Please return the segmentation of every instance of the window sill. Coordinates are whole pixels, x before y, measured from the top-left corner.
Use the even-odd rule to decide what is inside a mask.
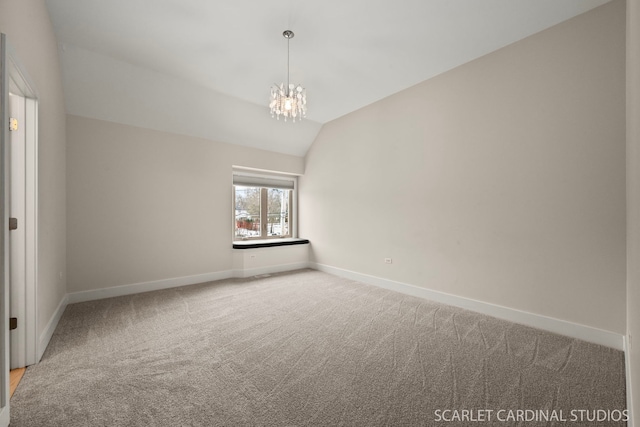
[[[305,239],[295,238],[288,238],[284,239],[257,240],[237,241],[233,241],[233,249],[251,249],[267,247],[288,246],[293,245],[310,244],[309,240]]]

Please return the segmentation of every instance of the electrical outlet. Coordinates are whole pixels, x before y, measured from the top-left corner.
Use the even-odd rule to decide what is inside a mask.
[[[392,264],[392,258],[385,258],[384,260],[385,264]]]

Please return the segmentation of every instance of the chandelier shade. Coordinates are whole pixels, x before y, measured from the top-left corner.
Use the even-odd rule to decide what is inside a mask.
[[[306,91],[303,86],[290,83],[289,58],[289,40],[294,37],[294,33],[289,30],[285,30],[282,35],[287,39],[287,83],[275,84],[271,88],[271,93],[269,107],[271,112],[271,116],[279,120],[281,116],[287,121],[290,117],[293,122],[300,120],[306,116]]]

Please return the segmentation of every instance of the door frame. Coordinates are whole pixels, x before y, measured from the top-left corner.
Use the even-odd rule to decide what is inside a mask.
[[[27,170],[27,198],[33,201],[31,218],[28,213],[24,225],[33,222],[32,230],[27,236],[27,244],[33,256],[27,255],[27,259],[31,258],[32,269],[29,273],[33,279],[27,284],[25,307],[26,312],[25,323],[26,346],[25,350],[26,358],[33,363],[37,362],[38,349],[37,328],[37,303],[36,299],[37,279],[37,205],[37,140],[38,130],[37,103],[38,97],[34,86],[8,42],[5,34],[0,33],[0,190],[1,194],[0,201],[0,294],[3,298],[0,307],[0,427],[8,426],[9,422],[10,403],[9,388],[10,353],[9,349],[10,339],[9,325],[10,309],[9,293],[10,287],[10,255],[8,232],[10,187],[9,124],[8,100],[10,90],[30,101],[26,109],[25,128],[33,143],[32,148],[28,149]]]
[[[11,317],[18,317],[18,328],[10,333],[10,369],[20,368],[37,363],[38,350],[36,296],[37,260],[37,148],[37,122],[38,100],[22,72],[18,75],[10,73],[9,90],[12,95],[19,97],[22,101],[20,114],[13,112],[16,116],[21,116],[23,123],[18,123],[24,130],[24,139],[17,141],[13,141],[11,145],[18,143],[24,144],[24,164],[16,169],[24,174],[24,188],[19,189],[20,194],[14,194],[15,189],[11,188],[11,196],[7,198],[11,204],[14,196],[23,203],[24,216],[18,219],[18,231],[24,231],[24,247],[19,251],[24,258],[21,262],[10,256],[10,278],[19,267],[24,283],[17,288],[15,283],[10,282],[10,303]],[[11,168],[15,166],[11,158],[8,176],[12,176]],[[12,141],[11,136],[7,141]]]

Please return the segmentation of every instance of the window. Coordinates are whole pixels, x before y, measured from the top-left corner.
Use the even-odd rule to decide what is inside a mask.
[[[293,203],[294,183],[293,178],[287,179],[263,178],[256,176],[234,174],[234,240],[261,239],[288,238],[293,236]]]

